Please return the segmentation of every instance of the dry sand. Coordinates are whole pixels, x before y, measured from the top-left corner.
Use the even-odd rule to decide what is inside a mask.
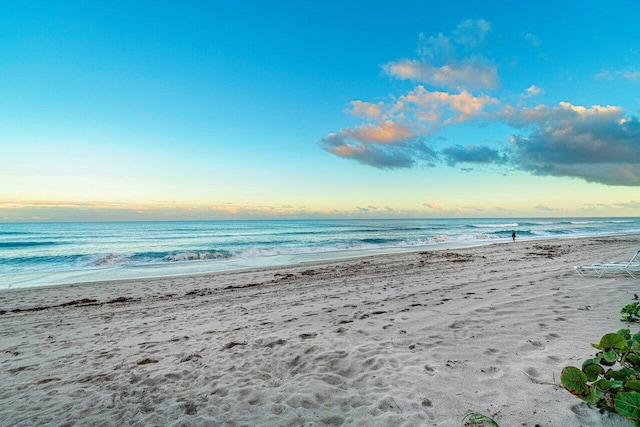
[[[528,241],[455,250],[399,254],[232,273],[7,291],[0,295],[0,425],[88,425],[335,426],[458,426],[469,409],[492,417],[502,426],[630,426],[615,414],[598,412],[555,385],[564,366],[577,365],[595,353],[589,344],[625,326],[619,319],[619,310],[639,292],[638,281],[629,277],[581,278],[573,272],[572,265],[628,258],[640,245],[640,236]]]

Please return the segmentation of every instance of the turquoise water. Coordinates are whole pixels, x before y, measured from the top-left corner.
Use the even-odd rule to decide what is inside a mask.
[[[640,232],[640,218],[516,218],[512,219],[424,219],[390,220],[309,220],[166,222],[46,223],[0,223],[0,289],[131,278],[154,277],[292,264],[306,261],[332,259],[421,248],[455,247],[510,240],[512,230],[516,231],[519,240],[559,237],[593,236],[607,234],[628,234]]]

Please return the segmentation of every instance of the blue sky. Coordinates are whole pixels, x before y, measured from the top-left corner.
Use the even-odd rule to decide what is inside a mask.
[[[6,1],[0,3],[0,221],[399,217],[500,216],[637,216],[640,208],[640,3],[630,0],[605,2],[423,1],[394,2],[352,1],[189,2]]]

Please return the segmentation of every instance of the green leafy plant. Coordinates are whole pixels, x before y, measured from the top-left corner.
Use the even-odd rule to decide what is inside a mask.
[[[622,313],[621,321],[626,322],[640,322],[640,302],[634,302],[629,304],[628,304],[621,309],[621,315]]]
[[[563,386],[571,393],[583,400],[598,407],[608,407],[635,423],[636,427],[640,425],[640,332],[631,336],[630,329],[622,329],[615,333],[609,333],[604,335],[598,344],[591,345],[598,350],[595,357],[584,361],[581,369],[573,366],[566,367],[562,370],[560,379]]]
[[[470,412],[463,418],[462,425],[464,427],[499,427],[499,425],[491,418],[483,414],[475,412]]]

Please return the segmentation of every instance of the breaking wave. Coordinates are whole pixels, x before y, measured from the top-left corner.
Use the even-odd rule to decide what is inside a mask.
[[[228,250],[194,250],[192,251],[152,252],[145,252],[131,255],[112,253],[104,255],[94,256],[89,256],[90,260],[88,264],[97,267],[137,265],[161,263],[180,262],[229,259],[234,255]]]

